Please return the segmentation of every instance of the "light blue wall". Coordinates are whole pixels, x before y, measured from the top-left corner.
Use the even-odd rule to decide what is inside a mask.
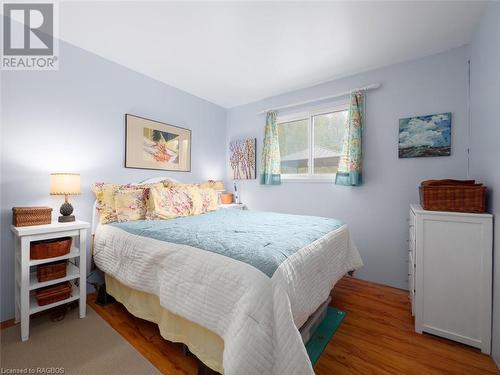
[[[153,176],[166,175],[185,181],[198,181],[210,178],[223,178],[225,174],[225,132],[226,114],[225,109],[159,82],[71,45],[60,42],[60,70],[45,72],[37,71],[1,72],[2,81],[1,194],[1,321],[12,318],[14,313],[14,260],[12,236],[9,232],[12,206],[49,205],[58,211],[62,197],[49,197],[49,173],[57,171],[73,171],[81,173],[82,195],[70,199],[74,205],[76,214],[81,219],[90,220],[93,197],[89,187],[95,181],[105,181],[123,183],[137,181]],[[192,133],[192,173],[180,172],[174,173],[124,168],[124,113],[135,114],[191,129]]]
[[[88,187],[95,181],[129,182],[163,174],[186,181],[196,181],[212,178],[231,177],[227,168],[226,141],[243,137],[257,137],[259,160],[265,116],[257,116],[256,112],[265,108],[332,94],[370,83],[382,83],[382,88],[367,94],[364,140],[364,186],[351,188],[322,183],[288,183],[275,187],[262,187],[255,181],[239,181],[242,200],[252,208],[341,218],[348,223],[366,266],[357,274],[363,278],[403,288],[407,288],[407,213],[409,204],[418,201],[417,186],[421,180],[433,178],[466,178],[468,136],[467,123],[467,48],[460,48],[416,61],[395,65],[278,96],[228,110],[173,88],[61,41],[60,50],[60,70],[52,72],[1,72],[0,185],[1,209],[1,321],[13,317],[13,263],[12,238],[8,229],[11,218],[10,208],[17,205],[50,205],[57,211],[61,199],[48,196],[49,172],[71,170],[82,173],[82,195],[71,199],[78,217],[89,221],[93,197]],[[471,174],[491,187],[490,206],[493,213],[500,213],[500,174],[498,169],[500,126],[495,110],[498,99],[500,55],[498,44],[500,37],[500,3],[489,4],[470,49],[472,73],[471,100],[472,121]],[[132,113],[193,129],[192,173],[177,173],[124,169],[124,113]],[[398,160],[397,153],[398,119],[406,116],[449,111],[453,113],[452,157]],[[500,307],[500,262],[495,262],[494,357],[500,362],[500,323],[498,318]],[[495,259],[500,258],[498,241],[495,242]],[[498,220],[494,232],[499,236]]]
[[[325,183],[286,182],[279,186],[260,186],[257,180],[239,182],[242,199],[250,208],[290,213],[318,215],[338,218],[348,223],[366,266],[357,273],[361,278],[407,289],[408,229],[407,218],[410,204],[419,200],[417,187],[422,180],[437,178],[466,178],[468,129],[467,124],[467,49],[463,47],[416,61],[395,65],[278,96],[229,110],[227,116],[228,140],[244,137],[258,137],[258,160],[260,156],[265,119],[263,115],[257,116],[256,111],[275,106],[330,95],[368,84],[381,82],[382,88],[367,93],[366,104],[366,126],[364,130],[364,185],[359,187],[346,187]],[[434,114],[439,112],[452,112],[452,153],[451,157],[398,159],[398,119],[414,115]]]
[[[490,2],[485,10],[479,26],[470,47],[471,67],[471,177],[478,179],[485,183],[489,189],[489,211],[497,215],[494,226],[494,293],[493,326],[493,357],[500,368],[500,221],[498,217],[500,213],[500,119],[499,115],[500,65],[500,2]]]

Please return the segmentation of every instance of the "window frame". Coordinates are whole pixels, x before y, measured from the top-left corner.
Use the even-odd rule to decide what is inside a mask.
[[[314,134],[313,117],[330,113],[344,111],[349,109],[349,101],[339,103],[325,107],[315,108],[311,108],[310,110],[291,113],[290,114],[278,115],[276,121],[277,125],[283,123],[304,120],[308,120],[309,151],[308,168],[309,172],[306,174],[281,174],[282,181],[291,182],[333,182],[335,179],[336,173],[321,174],[314,174]]]

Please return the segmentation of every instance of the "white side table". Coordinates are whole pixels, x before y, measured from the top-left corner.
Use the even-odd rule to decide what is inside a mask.
[[[90,226],[87,222],[78,220],[73,222],[65,223],[54,222],[50,224],[21,227],[10,226],[15,236],[15,322],[21,322],[21,340],[26,341],[29,337],[29,319],[32,314],[79,299],[79,312],[80,318],[84,318],[86,314],[86,251],[87,231]],[[30,259],[30,243],[34,241],[51,239],[69,236],[73,238],[70,252],[62,256],[44,259]],[[72,293],[69,298],[43,306],[39,306],[34,295],[34,290],[66,281],[72,281]],[[35,266],[64,259],[74,260],[78,259],[78,263],[74,262],[68,262],[66,277],[38,283]],[[79,280],[78,285],[74,281]]]
[[[233,203],[229,204],[221,204],[220,203],[219,208],[230,209],[235,209],[246,210],[248,209],[246,205],[241,203]]]

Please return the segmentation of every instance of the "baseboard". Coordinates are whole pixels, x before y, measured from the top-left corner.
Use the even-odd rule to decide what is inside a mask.
[[[15,319],[11,319],[7,320],[0,322],[0,330],[2,330],[8,328],[17,324],[16,322],[15,324]]]
[[[355,275],[346,275],[345,278],[349,278],[357,281],[358,282],[368,285],[372,284],[373,285],[391,289],[402,291],[408,293],[409,291],[410,290],[406,289],[378,282],[360,278]]]

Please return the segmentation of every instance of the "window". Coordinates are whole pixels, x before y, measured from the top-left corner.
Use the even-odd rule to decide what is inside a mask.
[[[314,112],[278,118],[278,131],[281,161],[281,173],[283,178],[331,178],[337,171],[341,153],[344,134],[345,123],[348,115],[347,105],[342,107],[319,112]]]

